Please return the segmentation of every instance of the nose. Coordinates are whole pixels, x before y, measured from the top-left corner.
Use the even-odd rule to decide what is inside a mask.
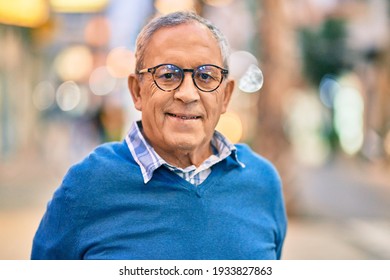
[[[179,88],[175,90],[174,94],[174,98],[180,100],[184,103],[191,103],[199,100],[200,98],[199,92],[194,83],[192,78],[191,73],[184,73],[183,81]]]

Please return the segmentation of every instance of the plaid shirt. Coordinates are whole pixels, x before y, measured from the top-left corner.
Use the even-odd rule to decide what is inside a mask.
[[[229,142],[229,140],[220,133],[215,130],[211,143],[214,154],[207,159],[198,167],[193,165],[185,168],[178,168],[168,163],[158,155],[150,144],[146,141],[141,132],[142,126],[141,122],[139,121],[133,123],[125,139],[131,153],[136,162],[140,167],[145,184],[151,180],[154,171],[163,165],[187,181],[196,186],[202,183],[208,176],[211,172],[211,167],[231,155],[242,167],[246,166],[238,160],[235,146]]]

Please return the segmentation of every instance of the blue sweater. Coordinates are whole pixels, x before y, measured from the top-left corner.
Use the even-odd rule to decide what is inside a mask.
[[[245,145],[237,145],[238,158],[247,166],[242,168],[231,156],[212,167],[211,175],[197,188],[164,167],[156,170],[151,181],[144,185],[140,169],[132,157],[125,142],[105,144],[99,147],[83,161],[71,168],[50,202],[34,238],[31,259],[38,259],[279,259],[286,231],[286,219],[280,179],[272,165],[267,161],[254,153]]]

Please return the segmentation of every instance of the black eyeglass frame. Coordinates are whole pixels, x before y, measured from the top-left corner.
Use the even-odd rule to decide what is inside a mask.
[[[136,74],[152,73],[153,80],[157,87],[163,91],[169,92],[174,91],[180,87],[184,80],[185,75],[183,74],[186,72],[191,72],[192,74],[191,76],[194,84],[196,88],[203,92],[211,92],[217,89],[221,84],[225,75],[226,78],[227,74],[228,76],[229,70],[223,68],[213,64],[204,64],[197,67],[193,69],[184,68],[184,69],[174,64],[168,63],[163,63],[165,64],[160,64],[150,68],[146,68],[139,70],[136,71]],[[179,69],[182,75],[181,81],[180,81],[179,85],[175,88],[170,90],[166,90],[160,87],[156,81],[154,76],[156,69],[160,67],[166,65],[170,65],[174,66],[178,69]],[[222,71],[221,72],[221,78],[218,84],[214,89],[210,90],[204,90],[199,87],[196,82],[194,78],[195,71],[201,67],[205,67],[203,66],[212,66],[217,68]]]

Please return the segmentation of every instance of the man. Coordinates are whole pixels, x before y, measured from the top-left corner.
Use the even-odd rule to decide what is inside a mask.
[[[35,237],[32,252],[32,259],[280,259],[286,229],[286,218],[282,195],[281,182],[273,166],[269,162],[252,152],[248,146],[242,144],[234,146],[222,135],[214,130],[221,114],[225,112],[234,88],[234,81],[228,79],[228,49],[226,40],[218,29],[202,18],[192,13],[178,12],[154,19],[141,31],[136,44],[136,73],[128,78],[129,88],[136,108],[142,112],[142,120],[134,123],[125,140],[120,143],[111,143],[100,146],[84,160],[71,168],[49,204]]]

